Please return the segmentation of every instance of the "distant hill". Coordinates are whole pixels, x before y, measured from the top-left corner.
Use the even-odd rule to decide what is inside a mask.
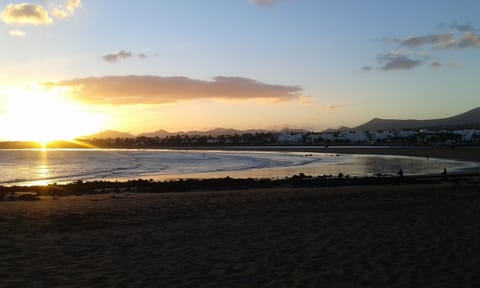
[[[212,136],[229,135],[242,134],[244,133],[240,130],[225,128],[216,128],[214,129],[213,129],[205,131],[189,131],[185,133],[186,135],[193,136],[193,135],[200,136]]]
[[[214,136],[214,137],[222,135],[233,135],[237,134],[240,135],[249,133],[253,134],[257,133],[280,132],[278,133],[299,132],[307,132],[306,130],[300,129],[292,129],[286,128],[279,131],[273,130],[252,129],[246,130],[241,130],[225,128],[216,128],[211,130],[201,131],[196,130],[184,132],[185,131],[173,132],[169,132],[165,130],[159,130],[154,132],[148,133],[143,133],[138,136],[166,138],[165,137],[169,136],[182,135],[194,136],[192,135],[199,136]]]
[[[212,136],[227,135],[242,134],[243,132],[239,130],[223,128],[215,128],[215,129],[204,131],[195,131],[197,130],[184,132],[185,131],[169,132],[167,131],[162,129],[154,132],[148,133],[143,133],[138,136],[151,137],[155,137],[164,138],[168,136],[183,135],[188,135],[205,136],[210,135]]]
[[[104,130],[106,131],[99,132],[94,134],[82,136],[77,138],[91,139],[95,139],[93,138],[100,139],[119,138],[135,138],[135,135],[129,133],[116,131],[112,130]]]
[[[330,128],[323,131],[322,132],[322,133],[326,133],[341,132],[345,132],[352,131],[353,129],[349,127],[345,126],[341,126],[340,128],[336,129]]]
[[[164,138],[168,136],[174,135],[178,135],[176,134],[172,134],[172,133],[162,129],[154,132],[144,133],[138,135],[138,136],[143,137],[155,137]]]
[[[322,131],[323,133],[330,132],[357,131],[363,131],[368,130],[372,131],[385,130],[420,129],[480,129],[480,106],[464,113],[447,118],[424,120],[415,120],[411,119],[407,120],[387,119],[375,118],[361,125],[352,128],[346,127],[342,127],[338,129],[329,129]],[[209,135],[214,137],[222,135],[240,135],[249,133],[253,134],[258,133],[304,133],[309,131],[302,129],[295,129],[287,128],[280,130],[266,130],[258,129],[242,130],[223,128],[216,128],[205,131],[187,131],[171,132],[164,130],[158,130],[154,132],[147,133],[143,133],[137,136],[164,138],[170,136],[180,135],[197,136],[207,136]],[[135,138],[135,135],[128,133],[111,130],[107,130],[95,134],[83,136],[78,138],[90,139],[97,138],[97,139],[118,138]]]
[[[303,133],[310,132],[310,131],[303,129],[289,128],[285,128],[280,130],[274,131],[267,131],[269,132],[286,133]]]
[[[293,129],[287,128],[280,130],[269,130],[257,129],[241,130],[225,128],[216,128],[211,130],[201,131],[196,130],[184,132],[184,131],[171,132],[161,129],[154,132],[146,133],[139,134],[138,137],[155,137],[164,138],[170,136],[182,135],[193,136],[212,136],[214,137],[222,135],[240,135],[250,133],[250,134],[261,133],[267,133],[271,132],[276,133],[287,133],[291,132],[300,133],[307,132],[307,130],[299,129]],[[101,132],[89,135],[78,137],[80,139],[91,139],[95,138],[99,139],[118,138],[134,138],[138,136],[129,133],[116,131],[112,130],[107,130]]]
[[[370,130],[374,131],[379,130],[416,129],[459,129],[480,128],[480,107],[476,108],[461,114],[447,118],[424,120],[415,120],[411,119],[407,120],[385,119],[375,118],[359,126],[352,128],[353,131],[361,131]]]

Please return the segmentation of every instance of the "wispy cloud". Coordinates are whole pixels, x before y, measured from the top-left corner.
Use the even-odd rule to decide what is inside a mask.
[[[392,52],[385,54],[381,54],[377,57],[377,61],[381,66],[381,70],[385,71],[396,70],[409,70],[418,66],[423,62],[420,60],[412,59],[401,53],[397,52]]]
[[[476,27],[475,27],[469,23],[470,24],[466,24],[455,22],[449,24],[444,22],[442,22],[438,24],[437,27],[439,30],[453,30],[459,32],[473,32],[477,31]]]
[[[345,107],[345,105],[331,105],[327,107],[329,108],[327,109],[333,110],[340,109]]]
[[[90,103],[99,104],[124,105],[145,104],[158,104],[208,98],[228,100],[237,100],[260,99],[276,102],[300,99],[302,90],[299,86],[289,86],[263,83],[252,79],[240,77],[229,77],[219,76],[210,81],[200,80],[182,77],[138,76],[106,76],[97,78],[95,77],[75,79],[58,82],[45,83],[41,84],[46,88],[61,87],[69,88],[79,100]]]
[[[443,66],[442,63],[436,60],[432,61],[431,60],[430,65],[431,67],[437,69],[441,68]]]
[[[467,48],[480,48],[480,37],[475,27],[469,24],[460,24],[456,22],[449,25],[441,22],[438,26],[439,29],[444,30],[449,28],[455,30],[448,33],[443,33],[420,35],[402,38],[384,38],[386,44],[397,44],[396,49],[401,49],[402,53],[395,52],[377,55],[377,63],[380,64],[380,69],[384,71],[397,70],[410,70],[419,66],[423,63],[427,63],[431,58],[430,54],[437,54],[441,51],[452,51]],[[432,68],[451,67],[453,65],[443,65],[440,61],[435,59],[429,63]],[[360,69],[364,71],[370,71],[372,66],[364,66]]]
[[[54,6],[51,10],[51,14],[56,18],[61,19],[68,17],[74,14],[74,11],[82,6],[80,0],[65,0],[65,2],[59,5]]]
[[[372,70],[374,68],[370,66],[364,66],[360,69],[363,71],[367,72]]]
[[[66,0],[66,5],[68,9],[73,10],[78,8],[81,7],[81,1],[79,0]]]
[[[277,0],[250,0],[250,2],[258,5],[271,5],[277,2]]]
[[[402,47],[408,47],[412,48],[419,47],[425,45],[433,45],[439,48],[451,48],[455,46],[455,42],[454,35],[450,33],[446,34],[435,34],[420,36],[416,36],[403,39],[399,39],[400,45]]]
[[[107,54],[100,57],[104,60],[109,63],[115,63],[121,60],[125,60],[131,58],[136,57],[140,59],[146,59],[150,56],[145,53],[138,53],[136,54],[132,52],[123,50],[116,53]]]
[[[480,46],[480,35],[477,34],[472,32],[467,32],[469,33],[465,33],[459,40],[457,44],[457,47],[462,48],[472,47],[479,48]]]
[[[453,33],[443,34],[436,34],[420,36],[411,37],[403,39],[397,39],[396,41],[400,42],[400,47],[416,48],[423,46],[432,45],[438,48],[445,49],[458,49],[470,47],[476,48],[480,48],[480,35],[474,32],[466,32],[456,37]]]
[[[1,20],[7,24],[24,24],[43,25],[47,25],[52,23],[54,21],[50,17],[47,10],[44,9],[41,5],[22,3],[18,4],[8,4],[0,15]]]
[[[478,30],[470,24],[460,24],[456,22],[455,22],[450,25],[450,28],[454,29],[460,32],[474,32]]]
[[[27,34],[24,31],[20,30],[16,29],[18,30],[12,30],[8,33],[12,36],[15,37],[23,37]]]
[[[114,63],[120,60],[124,60],[132,57],[134,55],[130,52],[126,51],[124,51],[123,50],[116,53],[115,53],[104,55],[102,57],[103,60],[109,63]]]

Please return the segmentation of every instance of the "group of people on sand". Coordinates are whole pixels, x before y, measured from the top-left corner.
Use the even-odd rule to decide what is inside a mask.
[[[442,177],[446,179],[447,177],[447,170],[448,169],[444,168],[440,175]],[[400,178],[403,178],[404,174],[403,169],[402,171],[401,167],[397,173]]]

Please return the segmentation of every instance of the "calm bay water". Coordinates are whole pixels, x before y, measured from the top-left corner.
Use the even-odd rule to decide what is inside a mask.
[[[263,152],[245,151],[241,152],[223,151],[140,150],[80,149],[29,149],[27,150],[0,150],[0,185],[19,185],[63,183],[81,180],[107,180],[148,179],[160,180],[164,179],[220,177],[230,176],[234,177],[273,178],[291,176],[300,172],[310,175],[336,175],[340,173],[353,176],[365,176],[379,173],[395,175],[401,167],[406,175],[419,174],[438,174],[445,168],[452,172],[473,165],[469,163],[448,160],[393,156],[353,155],[338,155],[318,153],[278,152]]]

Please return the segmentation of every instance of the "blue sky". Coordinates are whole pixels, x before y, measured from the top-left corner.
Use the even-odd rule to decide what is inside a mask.
[[[480,1],[429,1],[279,0],[275,1],[223,0],[159,0],[143,1],[33,0],[21,6],[22,1],[1,1],[0,44],[0,104],[6,105],[12,96],[11,89],[27,89],[25,83],[36,83],[43,88],[29,97],[43,97],[47,90],[62,87],[64,96],[102,119],[95,129],[117,129],[135,133],[163,129],[174,130],[207,129],[215,127],[250,128],[281,128],[286,126],[321,130],[331,127],[359,125],[373,117],[394,118],[424,118],[446,117],[479,106],[480,32]],[[131,91],[127,85],[137,85],[138,90],[128,95],[123,91]],[[107,80],[122,84],[120,93]],[[155,76],[148,84],[142,76]],[[114,98],[121,93],[123,98]]]

